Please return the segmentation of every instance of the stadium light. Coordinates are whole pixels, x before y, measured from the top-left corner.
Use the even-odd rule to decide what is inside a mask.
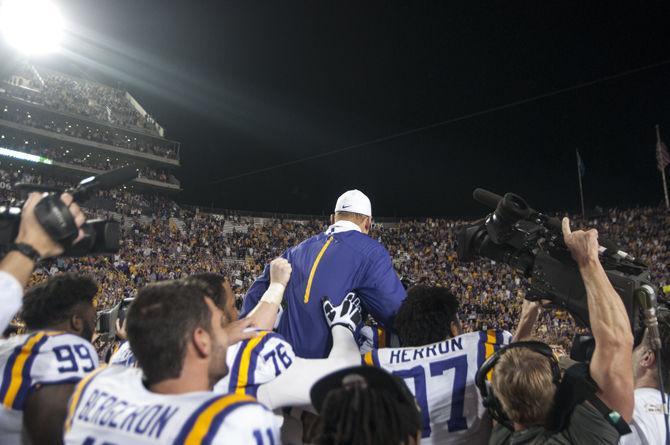
[[[59,47],[63,31],[63,20],[55,4],[49,0],[4,0],[0,5],[0,28],[8,44],[26,55],[40,55],[56,51]]]

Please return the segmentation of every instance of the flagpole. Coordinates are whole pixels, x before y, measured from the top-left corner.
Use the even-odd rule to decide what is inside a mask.
[[[670,201],[668,195],[668,189],[665,172],[665,168],[664,167],[661,171],[663,187],[664,195],[665,199],[666,209],[670,209]],[[656,128],[657,138],[657,151],[659,145],[661,141],[660,136],[660,131],[658,123],[655,127]]]
[[[577,173],[579,183],[580,199],[581,207],[581,211],[583,219],[585,219],[585,210],[583,193],[582,174],[580,166],[578,150],[576,150]]]
[[[662,175],[662,179],[664,191],[666,210],[670,209],[670,203],[668,195],[668,187],[667,185],[665,172],[664,169],[661,173]]]

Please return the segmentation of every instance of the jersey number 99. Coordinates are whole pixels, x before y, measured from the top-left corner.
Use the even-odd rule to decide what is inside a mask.
[[[74,345],[63,345],[54,347],[53,350],[60,365],[57,369],[60,373],[75,372],[79,372],[79,362],[87,362],[89,364],[81,363],[83,372],[91,372],[95,367],[95,363],[88,348],[82,344],[78,344]]]

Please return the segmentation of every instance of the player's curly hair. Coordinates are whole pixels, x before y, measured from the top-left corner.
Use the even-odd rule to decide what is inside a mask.
[[[403,302],[396,315],[394,323],[395,330],[403,347],[416,347],[438,342],[451,337],[451,323],[458,320],[459,301],[447,288],[434,286],[418,285],[408,289],[407,297]]]
[[[21,316],[28,330],[47,329],[68,319],[73,315],[79,305],[92,305],[94,298],[98,291],[98,285],[94,279],[87,275],[72,273],[68,273],[54,276],[43,282],[28,289],[23,299],[23,304]]]
[[[388,391],[364,387],[359,385],[353,387],[331,390],[324,401],[319,421],[315,427],[315,442],[319,445],[409,445],[412,438],[416,438],[421,428],[421,418],[416,404],[401,402]]]

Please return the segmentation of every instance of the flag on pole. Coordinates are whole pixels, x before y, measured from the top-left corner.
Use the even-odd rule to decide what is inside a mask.
[[[667,182],[665,173],[665,169],[670,162],[670,156],[668,152],[667,146],[662,142],[660,135],[660,131],[659,125],[655,126],[657,138],[656,150],[657,166],[661,174],[663,187],[663,191],[665,199],[666,209],[670,210],[670,200],[668,190]]]
[[[585,176],[586,168],[584,163],[577,149],[576,153],[577,157],[577,161],[580,178]]]
[[[660,171],[664,171],[666,167],[670,164],[670,154],[666,145],[659,138],[657,144],[656,150],[657,166]]]

